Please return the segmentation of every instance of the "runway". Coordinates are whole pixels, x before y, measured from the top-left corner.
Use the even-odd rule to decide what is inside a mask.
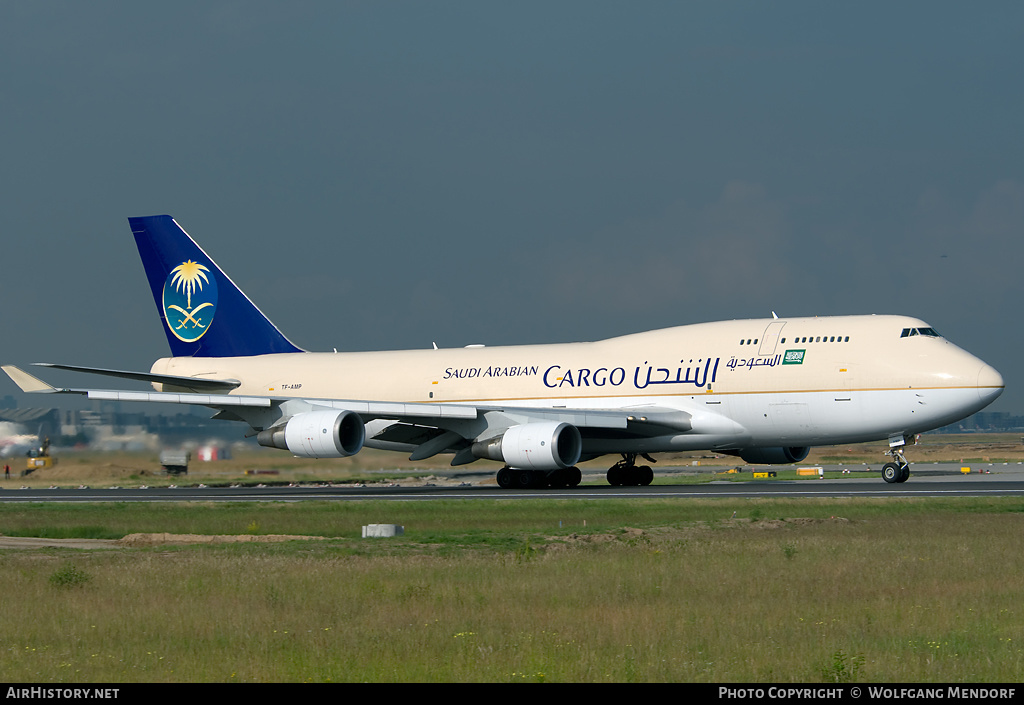
[[[585,484],[573,489],[521,490],[503,490],[492,484],[453,486],[324,486],[208,487],[186,486],[171,488],[96,488],[0,489],[0,502],[205,502],[392,501],[570,499],[725,498],[827,498],[832,497],[891,498],[954,497],[963,496],[1024,497],[1024,465],[995,466],[988,474],[959,474],[959,465],[939,464],[912,470],[911,480],[901,484],[886,484],[877,472],[860,472],[838,479],[775,480],[769,479],[739,481],[719,480],[697,485],[657,484],[670,481],[674,468],[665,468],[650,487],[615,487],[597,484]],[[826,471],[837,471],[834,467],[825,466]]]

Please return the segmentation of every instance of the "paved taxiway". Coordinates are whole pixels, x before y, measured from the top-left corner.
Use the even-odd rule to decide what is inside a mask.
[[[993,465],[976,467],[989,473],[960,474],[959,464],[912,465],[912,478],[904,484],[886,484],[877,472],[854,472],[840,479],[717,481],[699,485],[656,484],[646,487],[613,487],[606,485],[586,485],[566,490],[503,490],[494,485],[365,487],[341,486],[193,487],[159,488],[3,489],[0,493],[0,502],[158,502],[191,501],[360,501],[371,500],[416,501],[443,499],[483,499],[572,498],[579,499],[753,497],[868,497],[873,498],[983,496],[1024,496],[1024,465]],[[662,468],[660,472],[666,475],[687,469]],[[826,471],[838,471],[839,467],[825,466]]]

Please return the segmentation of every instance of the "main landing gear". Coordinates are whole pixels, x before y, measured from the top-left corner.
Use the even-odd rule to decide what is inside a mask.
[[[549,471],[545,471],[514,469],[507,466],[499,470],[496,476],[497,484],[504,489],[541,489],[549,487],[557,489],[575,487],[579,485],[582,479],[582,472],[576,466]]]
[[[643,486],[650,485],[653,479],[653,470],[648,466],[636,466],[635,462],[638,455],[634,453],[622,453],[622,459],[609,469],[607,473],[607,481],[613,486]],[[646,454],[639,455],[649,462],[656,463],[655,459]]]
[[[909,463],[904,456],[903,447],[906,442],[906,437],[902,436],[890,438],[890,449],[885,454],[892,457],[894,461],[885,464],[882,469],[882,477],[888,483],[901,483],[907,481],[910,475]]]
[[[567,468],[548,471],[518,469],[505,466],[497,472],[496,479],[499,486],[504,489],[543,489],[548,487],[557,489],[578,487],[582,479],[582,472],[575,466]],[[613,486],[643,486],[650,485],[654,476],[653,470],[648,465],[636,466],[636,460],[639,456],[652,463],[658,462],[647,454],[623,453],[622,458],[607,471],[607,481]]]

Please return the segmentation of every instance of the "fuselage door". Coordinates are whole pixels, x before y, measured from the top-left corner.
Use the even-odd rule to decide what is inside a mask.
[[[773,321],[766,329],[761,339],[760,347],[758,353],[759,356],[767,356],[774,355],[781,332],[786,323],[785,321]]]

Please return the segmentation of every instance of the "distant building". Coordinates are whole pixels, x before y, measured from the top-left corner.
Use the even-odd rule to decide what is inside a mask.
[[[27,433],[49,437],[54,445],[68,446],[83,443],[104,450],[146,450],[162,447],[178,447],[184,444],[212,444],[223,447],[244,440],[249,425],[240,422],[218,421],[186,413],[171,415],[151,415],[143,413],[118,411],[108,408],[74,410],[68,409],[0,409],[0,421],[19,425]]]
[[[0,421],[17,424],[23,427],[26,433],[37,433],[41,436],[54,438],[60,435],[61,422],[58,409],[48,409],[44,408],[36,409],[0,408]]]
[[[1024,429],[1024,416],[1018,416],[1005,412],[981,411],[956,423],[937,429],[936,433],[1020,432]]]

